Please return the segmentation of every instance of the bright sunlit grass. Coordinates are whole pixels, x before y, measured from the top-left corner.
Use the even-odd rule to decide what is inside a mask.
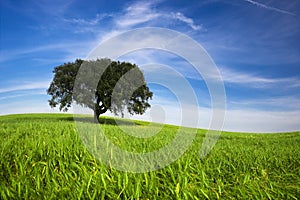
[[[198,130],[194,142],[181,158],[161,170],[139,174],[117,171],[97,161],[87,150],[81,141],[76,131],[72,115],[60,114],[27,114],[19,115],[0,116],[0,134],[1,138],[0,151],[0,199],[100,199],[296,199],[300,197],[300,133],[260,134],[230,133],[222,133],[217,143],[208,156],[202,159],[197,155],[205,134],[205,130]],[[101,118],[106,135],[116,144],[127,151],[146,152],[161,148],[173,139],[178,127],[174,126],[149,126],[144,122],[137,122],[139,126],[134,126],[133,131],[143,133],[154,131],[155,127],[162,127],[161,132],[149,139],[137,138],[125,134],[114,124],[114,120],[110,118]],[[127,126],[125,120],[121,126]]]

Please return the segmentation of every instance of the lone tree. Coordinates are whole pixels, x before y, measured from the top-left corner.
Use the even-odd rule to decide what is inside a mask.
[[[127,108],[127,111],[131,114],[143,114],[150,105],[147,100],[152,99],[153,94],[149,89],[146,84],[143,73],[140,70],[137,65],[126,62],[112,61],[109,59],[100,59],[92,61],[86,61],[78,59],[76,61],[63,64],[54,68],[54,77],[47,91],[48,94],[52,96],[51,100],[49,100],[49,105],[52,107],[56,107],[59,103],[59,109],[65,111],[69,109],[73,100],[79,105],[90,108],[94,111],[94,122],[99,124],[99,116],[109,110],[115,114],[120,114],[124,115],[124,109]]]

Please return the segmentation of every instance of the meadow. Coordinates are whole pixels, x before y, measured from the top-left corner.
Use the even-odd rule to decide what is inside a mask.
[[[290,199],[300,199],[300,132],[288,133],[265,134],[235,133],[223,132],[213,150],[204,158],[200,158],[198,152],[205,135],[205,130],[198,129],[193,143],[181,157],[170,165],[157,171],[142,173],[133,173],[119,171],[100,162],[86,149],[76,131],[72,115],[66,114],[25,114],[21,115],[14,115],[0,116],[0,199],[138,199]],[[101,122],[105,128],[105,134],[118,146],[129,151],[145,152],[159,149],[171,141],[178,127],[166,124],[158,134],[147,140],[123,134],[112,118],[102,117]],[[137,133],[150,131],[146,123],[135,121],[140,125],[135,128]],[[119,126],[131,126],[124,123]]]

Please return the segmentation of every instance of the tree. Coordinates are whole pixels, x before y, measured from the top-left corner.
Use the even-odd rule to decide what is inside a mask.
[[[94,111],[94,122],[99,124],[99,116],[109,110],[115,114],[124,114],[125,107],[130,114],[143,114],[150,105],[147,100],[152,99],[153,94],[149,89],[146,84],[143,73],[140,70],[137,65],[126,62],[112,61],[106,58],[93,61],[86,61],[78,59],[74,62],[64,64],[54,68],[54,77],[47,91],[48,94],[52,96],[51,100],[49,100],[49,105],[52,107],[56,107],[59,103],[59,110],[67,111],[71,106],[73,100],[79,105],[90,108]]]

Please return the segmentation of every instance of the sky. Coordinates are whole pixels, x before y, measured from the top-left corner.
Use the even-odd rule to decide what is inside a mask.
[[[50,97],[45,93],[53,77],[52,71],[55,67],[66,62],[73,62],[77,58],[86,59],[98,45],[127,31],[148,27],[156,27],[170,29],[186,35],[200,44],[213,61],[219,71],[224,84],[226,95],[226,113],[222,130],[248,132],[279,132],[300,131],[300,1],[296,0],[283,1],[277,0],[210,0],[172,1],[162,0],[146,1],[80,0],[52,1],[42,0],[38,1],[32,0],[23,1],[1,0],[0,13],[1,19],[0,32],[0,114],[60,112],[47,104]],[[187,60],[170,52],[154,49],[142,49],[120,56],[118,60],[134,62],[141,67],[149,84],[149,88],[153,91],[152,109],[142,116],[135,116],[130,118],[149,120],[180,125],[182,120],[181,111],[182,105],[187,110],[185,118],[194,117],[194,111],[199,110],[199,119],[196,126],[202,128],[209,128],[211,121],[211,94],[203,78]],[[151,83],[151,79],[156,78],[169,81],[178,80],[178,73],[190,84],[197,98],[197,103],[191,103],[185,90],[178,85],[177,90],[155,83]],[[131,38],[131,41],[142,42],[141,35]],[[155,40],[145,32],[144,39]],[[187,97],[178,101],[179,95]]]

